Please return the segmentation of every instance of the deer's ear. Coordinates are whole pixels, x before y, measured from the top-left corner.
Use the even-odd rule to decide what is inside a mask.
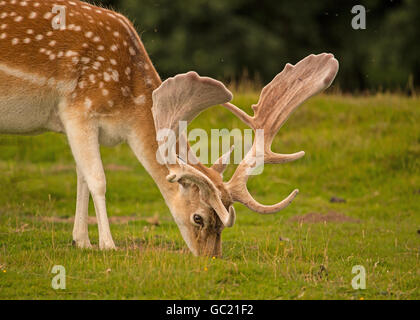
[[[186,164],[179,161],[177,166],[173,166],[170,168],[170,172],[167,177],[167,180],[172,183],[176,182],[181,183],[191,183],[195,184],[199,188],[201,200],[203,201],[212,208],[213,208],[225,226],[232,226],[232,211],[226,209],[221,200],[221,194],[212,181],[204,174],[198,170],[191,166]]]

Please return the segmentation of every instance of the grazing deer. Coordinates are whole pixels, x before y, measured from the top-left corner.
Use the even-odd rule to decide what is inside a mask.
[[[126,142],[157,184],[190,250],[196,255],[221,255],[221,231],[235,222],[234,202],[239,202],[256,212],[263,214],[274,213],[286,207],[299,192],[295,189],[286,199],[274,205],[262,205],[251,196],[246,186],[259,147],[263,149],[265,163],[282,163],[298,159],[305,155],[303,151],[289,155],[272,153],[271,144],[277,132],[295,108],[307,99],[325,89],[331,84],[338,70],[338,63],[331,54],[310,55],[294,66],[289,64],[263,89],[258,103],[253,106],[254,113],[252,117],[230,103],[232,95],[223,84],[213,79],[199,76],[193,72],[175,76],[162,83],[148,56],[140,39],[132,25],[126,18],[118,13],[75,0],[0,0],[0,132],[8,134],[36,134],[48,131],[63,133],[67,136],[77,167],[77,197],[73,239],[79,248],[91,248],[87,224],[89,196],[93,197],[99,230],[99,248],[104,249],[115,249],[109,226],[105,201],[106,181],[100,154],[100,144],[110,146]],[[256,140],[228,182],[222,180],[226,156],[222,156],[211,168],[179,158],[172,164],[158,162],[160,146],[168,141],[157,136],[162,129],[178,130],[179,121],[191,122],[202,110],[221,103],[254,130],[264,129],[263,146]],[[57,16],[56,4],[65,9],[65,16]],[[178,135],[172,144],[179,144],[184,138]],[[54,28],[54,21],[61,28]]]

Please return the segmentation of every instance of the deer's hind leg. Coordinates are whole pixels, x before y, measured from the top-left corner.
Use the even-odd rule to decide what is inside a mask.
[[[99,232],[99,245],[100,249],[115,249],[115,245],[110,230],[107,214],[105,197],[106,189],[106,182],[105,175],[100,154],[99,141],[99,129],[97,123],[86,115],[83,111],[83,106],[67,106],[63,104],[60,107],[60,116],[78,169],[83,176],[94,202]]]

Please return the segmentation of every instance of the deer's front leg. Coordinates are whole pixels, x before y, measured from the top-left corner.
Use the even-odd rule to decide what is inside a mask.
[[[96,124],[85,118],[82,114],[78,115],[73,111],[61,111],[61,117],[64,125],[71,149],[77,165],[86,182],[93,199],[98,223],[99,237],[99,245],[100,249],[115,249],[115,245],[113,241],[109,226],[107,214],[105,198],[106,188],[106,181],[100,153],[98,138],[98,128]]]
[[[77,194],[76,209],[74,225],[73,232],[73,240],[77,247],[82,248],[92,248],[89,238],[88,231],[88,216],[89,194],[89,189],[81,170],[77,166]]]

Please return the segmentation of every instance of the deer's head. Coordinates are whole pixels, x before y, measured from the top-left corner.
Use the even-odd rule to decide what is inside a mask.
[[[261,205],[249,193],[246,186],[248,178],[257,164],[257,159],[263,157],[263,162],[275,164],[292,161],[300,158],[304,155],[303,151],[292,154],[279,154],[271,151],[271,144],[276,134],[293,110],[310,97],[329,87],[338,72],[338,61],[330,54],[320,54],[307,57],[294,66],[288,64],[262,91],[258,103],[252,106],[254,113],[252,117],[230,103],[232,95],[222,83],[213,79],[199,76],[194,72],[178,75],[165,81],[153,93],[153,114],[159,147],[158,160],[167,166],[169,173],[167,177],[168,182],[178,184],[178,191],[169,204],[171,211],[185,241],[192,252],[196,255],[208,255],[217,256],[221,255],[221,233],[224,228],[233,226],[236,216],[233,203],[239,202],[256,212],[262,214],[269,214],[277,212],[286,207],[297,196],[298,190],[294,190],[286,199],[274,205]],[[256,132],[262,132],[263,139],[256,138],[251,148],[239,165],[229,181],[223,182],[223,173],[230,153],[224,155],[209,168],[201,164],[189,148],[187,156],[180,154],[181,146],[188,145],[184,133],[180,125],[191,122],[199,113],[207,108],[221,103]]]

